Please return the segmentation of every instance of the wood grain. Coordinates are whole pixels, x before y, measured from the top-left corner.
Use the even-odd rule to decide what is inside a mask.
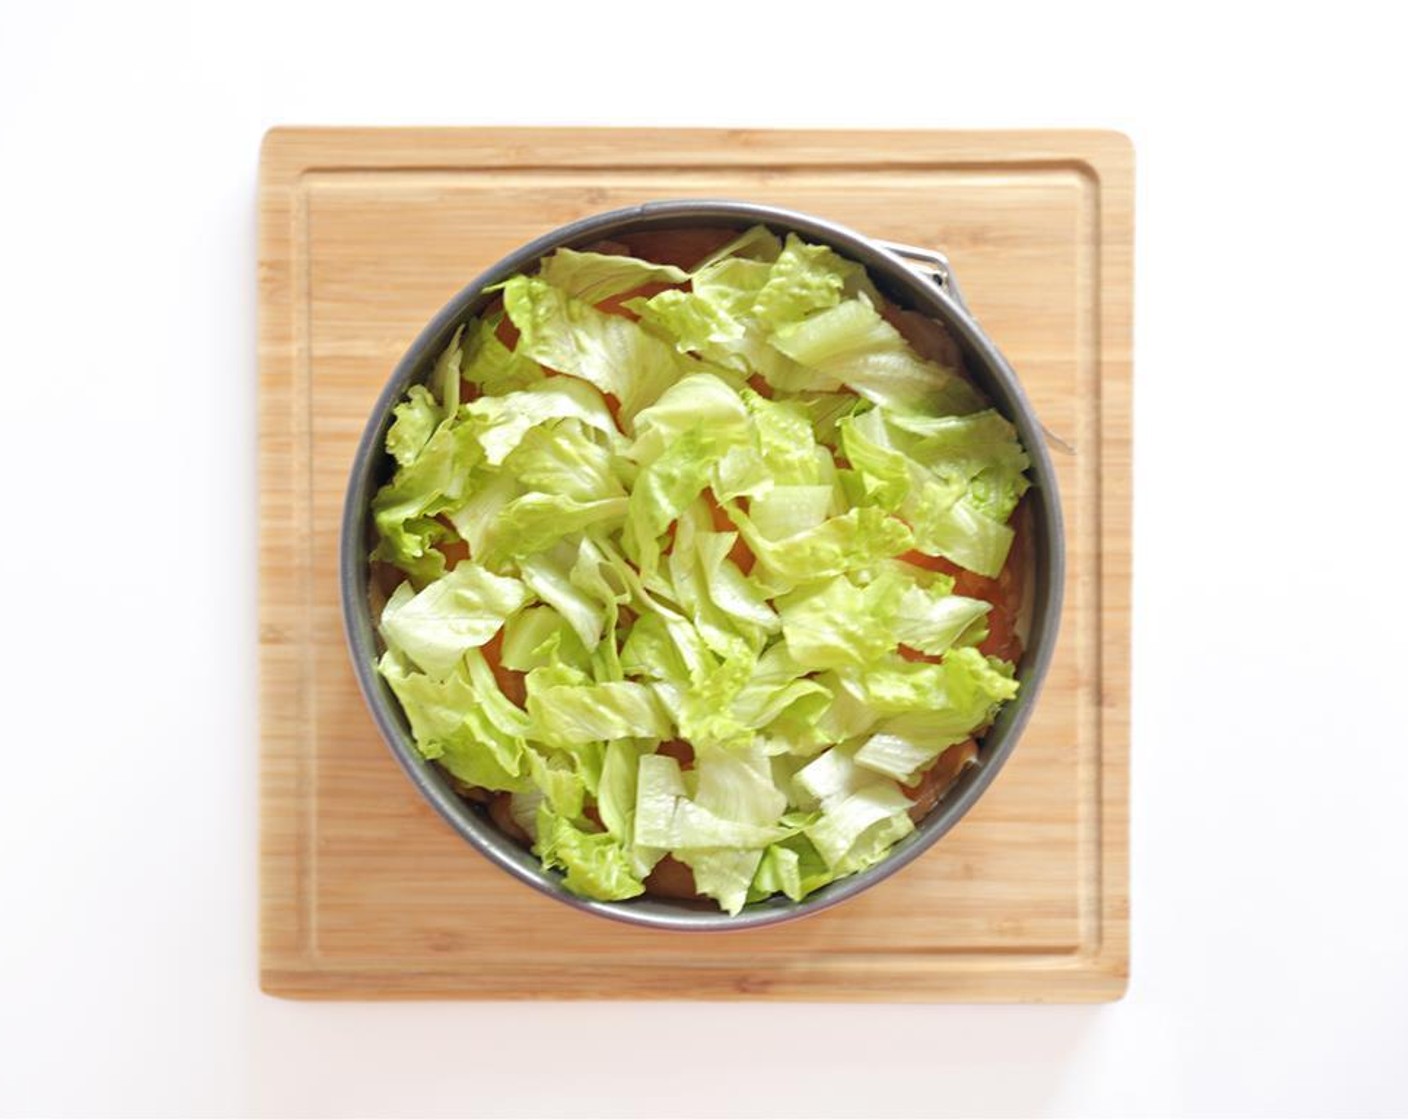
[[[1132,148],[1122,135],[1100,132],[849,132],[275,129],[264,138],[260,192],[262,855],[261,961],[264,990],[297,997],[722,998],[1089,1001],[1119,998],[1128,970],[1128,674],[1130,553]],[[524,241],[581,215],[657,197],[738,197],[796,207],[888,239],[946,248],[977,317],[1017,368],[1044,423],[1074,451],[1055,454],[1069,527],[1070,573],[1059,649],[1038,711],[1007,767],[972,813],[927,855],[861,897],[799,923],[722,936],[637,930],[571,911],[513,881],[470,849],[420,801],[377,736],[347,665],[338,605],[335,538],[353,449],[375,396],[417,330],[475,273]]]

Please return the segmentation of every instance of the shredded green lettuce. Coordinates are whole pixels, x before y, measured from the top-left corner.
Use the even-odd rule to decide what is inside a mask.
[[[960,374],[916,352],[882,313],[883,301],[861,267],[828,247],[750,228],[688,271],[627,255],[561,249],[499,287],[503,307],[460,325],[427,379],[396,405],[385,443],[391,475],[372,502],[373,560],[401,575],[379,610],[380,672],[399,701],[419,751],[462,782],[507,797],[509,813],[570,892],[616,901],[648,892],[652,870],[668,854],[691,870],[696,888],[730,913],[775,894],[796,900],[879,861],[914,828],[907,791],[950,746],[981,733],[1019,690],[1015,666],[982,653],[997,600],[981,597],[1007,564],[1029,463],[1013,428]],[[960,594],[954,568],[973,573]]]

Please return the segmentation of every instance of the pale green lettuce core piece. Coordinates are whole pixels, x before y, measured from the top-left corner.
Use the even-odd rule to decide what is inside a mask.
[[[905,786],[911,786],[918,781],[923,771],[948,749],[967,738],[966,735],[948,740],[941,738],[913,739],[888,731],[882,731],[873,735],[863,743],[853,756],[857,764],[877,773],[891,777]]]
[[[801,365],[837,381],[878,405],[922,412],[980,407],[981,400],[954,372],[918,357],[895,328],[884,319],[864,296],[838,304],[806,319],[781,326],[771,339],[774,348]]]
[[[816,529],[831,516],[836,503],[835,487],[827,485],[798,486],[788,485],[776,485],[752,498],[749,508],[749,518],[756,532],[769,541],[778,542]]]
[[[793,783],[804,797],[815,801],[821,817],[804,831],[828,866],[839,873],[851,873],[870,865],[892,844],[915,828],[907,813],[912,804],[893,781],[860,766],[850,754],[836,746],[797,773]]]
[[[955,644],[970,644],[986,637],[985,619],[992,607],[987,601],[956,595],[936,587],[926,588],[910,585],[901,593],[894,620],[893,636],[898,644],[928,655],[942,654]]]
[[[656,694],[647,685],[622,681],[580,685],[560,684],[534,689],[531,675],[527,703],[533,737],[552,746],[563,747],[603,740],[639,737],[662,739],[671,733],[670,721]]]
[[[422,671],[440,679],[450,672],[470,648],[481,646],[497,633],[509,616],[525,604],[528,591],[519,579],[498,576],[469,561],[461,561],[452,572],[414,594],[408,584],[402,584],[387,602],[381,617],[381,632],[388,646],[404,651]]]
[[[635,288],[654,282],[682,284],[688,281],[690,275],[676,266],[658,264],[630,256],[584,252],[563,248],[556,251],[542,262],[537,278],[575,299],[595,304]]]
[[[504,308],[461,325],[426,379],[397,404],[385,442],[393,474],[373,500],[374,558],[405,576],[379,609],[380,671],[400,703],[419,751],[463,783],[500,793],[541,859],[573,893],[605,901],[635,898],[666,854],[690,868],[696,888],[730,914],[777,893],[795,900],[877,862],[914,828],[906,792],[949,746],[980,734],[1019,690],[1014,666],[981,652],[996,605],[932,570],[928,555],[991,578],[1004,570],[1030,463],[1013,429],[956,371],[913,351],[862,268],[828,248],[754,226],[688,270],[623,255],[563,249],[500,286]]]

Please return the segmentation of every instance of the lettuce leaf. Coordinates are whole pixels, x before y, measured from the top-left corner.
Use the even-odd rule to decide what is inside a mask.
[[[689,359],[630,319],[603,312],[537,278],[517,276],[505,283],[504,297],[506,312],[521,334],[516,350],[551,370],[579,378],[619,401],[621,419],[628,422],[689,371]]]
[[[869,286],[862,267],[838,255],[828,246],[807,243],[794,234],[789,234],[751,308],[752,317],[772,329],[800,322],[815,312],[836,306],[849,287],[854,292],[862,285]]]
[[[684,284],[690,275],[676,266],[656,264],[636,257],[585,252],[562,247],[543,260],[538,275],[539,279],[575,299],[595,304],[635,288],[654,282]]]
[[[769,541],[777,542],[817,529],[832,515],[837,503],[833,485],[775,485],[751,499],[748,512],[749,518],[756,532]]]
[[[856,569],[868,567],[904,552],[913,546],[914,536],[906,525],[875,507],[857,507],[813,527],[777,541],[770,540],[761,533],[748,515],[732,505],[726,510],[757,558],[759,567],[774,578],[773,587],[789,589],[799,584],[837,576]]]
[[[415,671],[403,654],[388,649],[377,666],[402,705],[421,755],[438,761],[461,781],[492,790],[524,790],[532,787],[523,735],[527,724],[509,711],[513,707],[489,681],[471,677],[468,659],[441,681]]]
[[[849,666],[864,667],[896,646],[895,628],[905,589],[900,579],[889,571],[863,586],[843,575],[818,587],[790,594],[781,603],[782,628],[789,654],[799,664],[816,670]]]
[[[629,499],[625,497],[610,497],[584,502],[560,495],[530,491],[504,505],[486,539],[482,554],[485,565],[497,566],[509,561],[520,561],[550,548],[564,538],[589,529],[598,532],[608,532],[623,523],[627,515]]]
[[[719,448],[746,442],[751,438],[749,411],[738,391],[717,376],[709,373],[700,373],[684,377],[671,386],[652,404],[635,416],[635,439],[627,454],[630,459],[645,468],[664,454],[677,440],[689,433],[698,433],[706,447]]]
[[[920,737],[949,737],[956,742],[975,729],[986,726],[1002,702],[1014,698],[1019,688],[1010,663],[986,657],[973,647],[952,648],[940,663],[910,662],[893,655],[858,672],[847,670],[839,673],[839,684],[879,716],[895,716],[882,725],[896,735]]]
[[[820,816],[804,833],[833,872],[839,875],[861,869],[915,827],[907,814],[912,804],[894,782],[858,765],[852,755],[836,746],[799,771],[793,785],[819,805]]]
[[[510,348],[499,338],[499,330],[506,316],[500,313],[475,322],[467,331],[461,367],[461,377],[475,386],[482,397],[490,397],[530,388],[544,381],[547,375],[538,362],[516,348]]]
[[[696,849],[743,848],[763,848],[801,830],[797,824],[784,824],[780,816],[770,821],[758,819],[757,811],[746,811],[734,816],[690,797],[677,761],[665,755],[645,755],[639,761],[635,830],[635,842],[640,845],[677,852]]]
[[[715,899],[723,910],[731,915],[739,913],[747,901],[749,891],[764,855],[763,848],[714,848],[684,851],[680,853],[681,861],[691,868],[698,892]]]
[[[744,369],[747,365],[739,360],[740,346],[747,332],[744,323],[727,312],[723,306],[698,292],[669,289],[632,305],[645,325],[671,341],[678,352],[695,354],[725,366]]]
[[[447,675],[470,648],[482,646],[500,630],[507,619],[527,602],[528,590],[520,580],[496,575],[471,561],[461,561],[453,571],[416,593],[405,582],[399,586],[387,602],[380,619],[380,629],[387,646],[404,652],[421,670],[438,679]]]
[[[982,400],[956,373],[919,357],[894,327],[879,314],[868,298],[862,296],[838,303],[805,319],[782,326],[771,337],[772,346],[787,357],[827,379],[834,379],[876,404],[924,413],[944,414],[981,408]]]
[[[483,397],[466,406],[466,414],[479,421],[474,430],[487,463],[494,466],[501,464],[520,443],[529,429],[549,421],[570,418],[603,432],[615,434],[617,429],[602,397],[592,386],[571,378],[552,378],[522,390],[495,397]]]
[[[534,688],[535,672],[529,674],[527,705],[532,737],[553,747],[566,747],[603,740],[642,737],[660,740],[671,736],[673,728],[668,715],[651,688],[638,683],[622,681],[580,685],[556,684]]]
[[[943,587],[924,588],[913,584],[903,590],[894,618],[893,637],[896,643],[929,655],[940,655],[956,644],[977,644],[987,636],[985,619],[992,605],[983,600],[954,595]]]
[[[474,425],[452,419],[443,421],[418,452],[396,471],[392,479],[380,489],[371,502],[372,517],[379,539],[372,558],[392,563],[423,584],[445,574],[444,556],[433,546],[452,538],[453,533],[436,519],[437,515],[463,506],[483,476],[479,469],[483,456]]]
[[[386,438],[386,448],[400,466],[407,466],[417,458],[442,420],[443,414],[436,400],[424,386],[416,385],[409,390],[407,398],[393,409],[393,421]]]
[[[842,445],[866,500],[903,518],[913,530],[916,547],[930,555],[943,556],[960,566],[991,578],[1001,573],[1014,535],[1006,522],[1028,485],[1024,472],[1029,463],[1010,424],[991,410],[958,417],[929,418],[884,408],[875,408],[840,421]]]
[[[564,870],[563,884],[569,891],[585,897],[603,900],[621,900],[644,894],[644,887],[627,851],[617,838],[606,832],[589,832],[553,811],[545,800],[538,806],[535,850],[547,868]]]

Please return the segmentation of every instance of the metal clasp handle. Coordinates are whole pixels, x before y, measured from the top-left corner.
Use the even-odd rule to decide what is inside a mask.
[[[911,267],[928,275],[971,317],[972,313],[955,279],[948,257],[941,251],[881,239],[878,243],[891,252],[904,259]]]
[[[930,277],[968,316],[976,321],[976,317],[967,303],[955,279],[951,265],[946,254],[937,250],[883,240],[878,243],[904,260],[912,268]],[[1067,454],[1074,454],[1074,447],[1052,431],[1038,419],[1038,423],[1050,447]]]

